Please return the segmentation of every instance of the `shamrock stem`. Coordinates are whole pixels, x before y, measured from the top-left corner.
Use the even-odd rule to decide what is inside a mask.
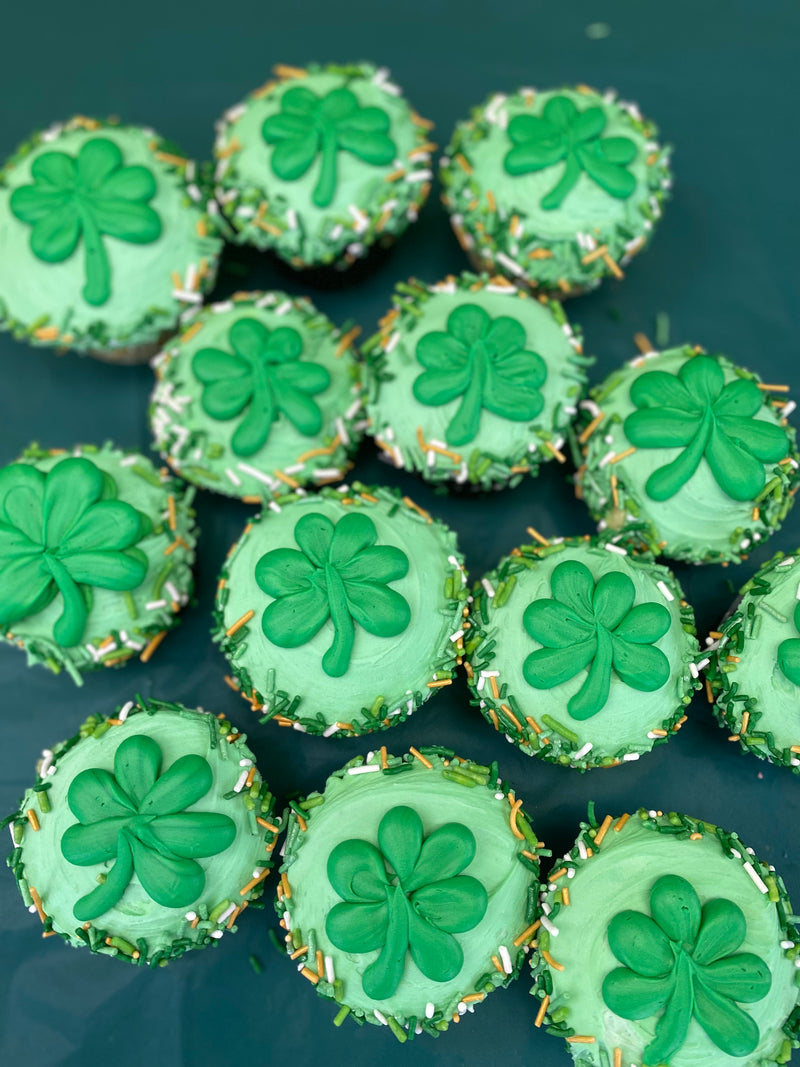
[[[344,584],[336,569],[329,563],[325,563],[325,579],[330,616],[334,627],[334,640],[323,657],[322,664],[325,671],[329,676],[340,677],[347,672],[354,643],[354,627],[347,600]]]
[[[474,439],[479,430],[483,396],[487,373],[487,356],[482,340],[472,346],[470,353],[470,363],[471,377],[459,407],[446,429],[446,442],[453,446],[462,446]]]
[[[598,625],[596,629],[597,648],[586,679],[580,690],[568,702],[568,710],[571,716],[578,720],[585,720],[597,714],[605,705],[609,697],[613,650],[612,639],[604,626]]]
[[[116,905],[123,895],[133,874],[133,860],[127,830],[123,829],[119,832],[118,839],[116,861],[108,873],[105,882],[75,902],[73,910],[76,919],[80,922],[91,921],[103,914]]]
[[[337,180],[336,170],[338,146],[335,126],[331,122],[323,128],[321,140],[321,165],[319,177],[313,193],[313,201],[316,206],[322,208],[329,206],[334,196]]]
[[[385,940],[379,956],[364,972],[362,982],[363,990],[371,999],[382,1000],[391,996],[399,984],[405,968],[405,958],[409,942],[409,920],[408,913],[409,905],[401,888],[395,887],[389,891],[388,914]]]
[[[89,209],[79,205],[81,225],[85,251],[86,283],[83,289],[83,296],[87,303],[97,306],[104,304],[110,297],[110,267],[106,250],[102,239],[102,235]]]
[[[561,178],[557,184],[541,201],[541,207],[545,210],[553,210],[559,208],[566,197],[576,184],[581,173],[581,166],[574,153],[570,150],[565,157],[565,168]]]
[[[663,501],[675,495],[682,486],[692,478],[704,455],[713,427],[713,416],[707,406],[701,425],[687,447],[671,462],[655,470],[650,476],[646,484],[646,491],[652,500]]]
[[[54,627],[54,638],[61,647],[72,647],[80,643],[85,628],[87,616],[87,606],[79,585],[75,583],[65,566],[51,554],[45,553],[42,559],[50,571],[63,598],[64,608]]]

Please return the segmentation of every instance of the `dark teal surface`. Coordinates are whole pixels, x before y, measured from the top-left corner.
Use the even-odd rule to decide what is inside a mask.
[[[798,231],[800,11],[796,1],[696,0],[551,3],[408,0],[403,3],[319,0],[278,6],[250,0],[214,5],[145,0],[129,5],[44,1],[5,8],[0,86],[0,158],[8,155],[31,130],[76,112],[108,114],[151,125],[201,159],[210,155],[213,119],[267,77],[272,63],[369,58],[387,65],[419,111],[437,121],[436,140],[445,144],[454,121],[493,91],[574,81],[617,88],[656,120],[675,150],[676,190],[651,248],[631,265],[628,278],[567,304],[568,314],[584,328],[587,352],[596,354],[595,381],[632,354],[636,330],[653,336],[656,313],[668,314],[672,341],[699,343],[758,371],[765,380],[800,388]],[[386,1028],[329,1025],[334,1012],[270,945],[271,911],[244,914],[238,934],[155,973],[41,939],[38,921],[22,906],[10,871],[0,870],[0,1063],[45,1067],[273,1064],[326,1067],[380,1061],[383,1067],[411,1063],[569,1066],[562,1042],[535,1029],[527,978],[498,993],[436,1041],[424,1038],[401,1047]],[[800,779],[738,751],[715,724],[705,700],[696,699],[690,720],[673,742],[633,765],[583,775],[529,759],[487,727],[459,679],[405,724],[380,737],[392,748],[441,742],[484,762],[496,758],[534,817],[536,829],[557,855],[569,845],[592,797],[600,814],[647,807],[682,810],[734,829],[782,874],[800,901],[800,862],[793,846],[800,812]],[[3,731],[0,749],[0,814],[10,810],[28,784],[41,749],[74,732],[87,714],[106,712],[136,692],[226,712],[246,733],[277,796],[322,786],[327,774],[370,745],[370,740],[327,741],[260,724],[223,683],[224,663],[208,635],[213,589],[224,554],[251,512],[244,506],[201,492],[197,602],[150,663],[88,676],[82,690],[40,669],[27,671],[21,653],[0,648]],[[49,447],[112,438],[123,447],[149,447],[145,408],[153,380],[148,368],[122,368],[27,347],[1,335],[0,463],[11,461],[32,438]],[[354,473],[362,480],[396,484],[455,527],[475,579],[525,536],[529,523],[548,535],[590,532],[591,522],[556,464],[517,490],[482,498],[438,496],[409,476],[388,470],[365,445]],[[338,288],[308,293],[337,323],[353,317],[369,334],[388,305],[394,281],[415,274],[429,282],[466,265],[435,194],[393,255]],[[769,544],[738,567],[676,568],[703,634],[718,623],[737,589],[774,550],[799,547],[799,510]],[[306,293],[308,285],[267,258],[230,249],[216,295],[258,286]],[[600,21],[611,27],[606,39],[591,39],[585,27]],[[261,976],[251,971],[249,953],[264,963]]]

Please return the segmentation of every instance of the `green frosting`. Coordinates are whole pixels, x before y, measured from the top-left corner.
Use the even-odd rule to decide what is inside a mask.
[[[560,208],[564,200],[575,187],[582,172],[609,194],[618,199],[628,199],[636,190],[636,178],[624,166],[634,160],[637,154],[637,145],[628,137],[600,137],[608,121],[601,106],[579,110],[568,96],[556,95],[547,100],[541,116],[518,114],[509,122],[508,135],[513,145],[505,156],[504,167],[510,175],[517,176],[549,168],[563,161],[564,167],[559,182],[541,199],[540,206],[549,211]]]
[[[77,118],[30,138],[0,171],[0,242],[4,251],[0,267],[0,324],[22,340],[91,352],[155,343],[162,334],[196,313],[214,281],[221,242],[196,179],[194,163],[183,158],[179,150],[148,129]]]
[[[562,457],[566,431],[586,384],[585,366],[592,361],[582,356],[580,337],[573,332],[558,304],[544,305],[504,282],[466,273],[431,287],[416,281],[396,287],[395,310],[385,317],[382,330],[363,347],[368,363],[370,431],[392,465],[415,470],[431,481],[452,480],[485,488],[518,483],[526,473],[536,474],[540,462]]]
[[[795,685],[800,685],[800,639],[794,637],[781,642],[778,648],[778,665],[786,677]],[[800,602],[795,607],[793,618],[795,630],[800,632]]]
[[[359,733],[386,728],[402,721],[441,686],[450,684],[463,644],[463,611],[467,596],[466,580],[455,537],[447,528],[402,500],[396,491],[358,485],[315,495],[289,497],[252,524],[234,547],[223,570],[216,605],[214,639],[218,641],[244,694],[264,715],[312,733]]]
[[[41,663],[56,672],[64,669],[81,685],[81,671],[120,664],[144,650],[151,639],[178,624],[177,613],[191,595],[194,545],[192,500],[177,481],[155,470],[147,458],[106,445],[101,449],[91,446],[74,449],[71,456],[30,448],[20,461],[0,470],[0,638],[26,649],[29,663]]]
[[[332,908],[326,919],[326,933],[335,947],[355,955],[380,949],[380,954],[364,971],[361,984],[366,995],[375,1000],[386,1000],[396,991],[405,971],[407,951],[420,971],[434,982],[449,982],[463,967],[463,950],[453,934],[471,930],[482,920],[488,905],[487,891],[477,879],[461,873],[475,858],[477,847],[473,833],[461,823],[444,824],[424,838],[422,819],[413,807],[400,806],[391,809],[382,817],[377,834],[379,849],[366,840],[350,839],[339,843],[328,858],[327,873],[329,882],[343,900]]]
[[[294,538],[300,550],[283,548],[272,550],[260,558],[255,569],[255,580],[262,591],[274,598],[262,614],[262,629],[268,640],[282,648],[295,648],[308,643],[330,619],[333,630],[333,642],[322,658],[322,669],[331,677],[342,677],[349,667],[355,639],[355,623],[374,636],[385,638],[396,637],[409,626],[411,614],[408,602],[387,584],[406,577],[410,562],[403,550],[391,545],[377,545],[377,532],[374,522],[366,515],[355,512],[345,515],[335,524],[325,515],[313,512],[302,516],[295,525]]]
[[[34,892],[41,901],[45,931],[54,930],[68,943],[156,967],[188,950],[213,944],[227,927],[235,929],[240,908],[261,894],[277,833],[258,824],[257,817],[274,826],[273,799],[254,767],[254,758],[243,736],[224,720],[174,704],[129,701],[109,720],[93,715],[75,737],[47,751],[34,787],[27,791],[11,825],[15,848],[9,860],[25,903],[31,905]],[[37,814],[35,830],[26,812]]]
[[[532,601],[523,614],[523,624],[529,636],[543,646],[526,657],[522,672],[528,683],[537,688],[551,689],[579,675],[583,680],[581,687],[568,701],[567,709],[572,719],[583,720],[598,714],[608,701],[613,671],[622,682],[639,691],[652,692],[664,686],[670,677],[670,665],[664,653],[654,645],[669,630],[672,619],[663,604],[648,602],[635,604],[636,589],[631,578],[623,572],[606,573],[595,583],[592,572],[579,560],[566,560],[555,567],[551,579],[552,598]]]
[[[516,281],[553,291],[560,297],[595,287],[610,272],[621,278],[621,269],[648,244],[670,187],[669,150],[656,143],[657,128],[641,116],[636,106],[583,87],[537,92],[527,88],[510,95],[495,94],[455,129],[441,165],[444,199],[457,237],[475,266],[512,277]]]
[[[471,694],[487,719],[529,754],[583,770],[637,759],[658,743],[664,743],[681,724],[692,693],[700,684],[694,661],[698,654],[693,615],[673,575],[646,554],[633,554],[638,532],[633,528],[621,539],[555,539],[550,543],[522,546],[474,587],[468,655]]]
[[[429,123],[419,118],[388,78],[388,72],[366,63],[349,65],[309,65],[308,69],[275,68],[280,80],[271,81],[225,113],[217,128],[216,173],[221,203],[241,242],[272,250],[296,268],[326,265],[344,268],[366,254],[373,243],[387,244],[406,229],[427,197],[431,185]]]
[[[341,1008],[337,1023],[349,1012],[359,1020],[389,1026],[400,1041],[423,1030],[434,1035],[447,1028],[455,1013],[467,1010],[463,998],[476,993],[485,994],[513,979],[526,957],[521,936],[535,920],[538,865],[536,837],[526,818],[501,787],[496,769],[455,759],[451,750],[422,747],[418,756],[356,758],[327,781],[324,791],[299,802],[304,825],[291,813],[281,877],[286,891],[276,906],[287,928],[287,952],[304,948],[305,965],[316,974],[316,951],[325,959],[324,974],[315,986],[319,994],[335,999]]]
[[[288,485],[317,484],[342,477],[363,430],[358,362],[350,342],[358,329],[337,328],[307,300],[276,293],[235,294],[235,300],[211,305],[153,363],[157,379],[149,411],[156,447],[181,476],[205,488],[237,497],[271,497],[285,492]]]
[[[735,953],[746,937],[746,917],[739,906],[726,898],[714,897],[702,905],[692,884],[676,874],[658,877],[650,892],[650,917],[638,911],[621,911],[609,922],[608,941],[615,958],[625,965],[608,973],[601,989],[605,1003],[617,1016],[636,1021],[659,1015],[654,1038],[644,1050],[644,1061],[656,1063],[667,1062],[686,1042],[690,1021],[694,1017],[715,1045],[730,1056],[743,1057],[753,1052],[760,1042],[757,1023],[735,1002],[756,1003],[768,994],[772,978],[766,963],[754,953]]]
[[[698,349],[683,347],[635,359],[593,390],[575,430],[577,434],[594,418],[593,433],[580,449],[576,438],[575,451],[580,464],[578,478],[585,501],[603,526],[615,528],[635,518],[647,524],[649,543],[670,558],[700,562],[735,561],[780,526],[793,501],[792,490],[798,479],[794,429],[781,418],[780,407],[766,390],[758,388],[758,377],[718,356],[697,355]]]
[[[537,997],[550,996],[542,1021],[551,1033],[592,1037],[592,1042],[568,1044],[576,1063],[589,1067],[611,1063],[618,1048],[622,1063],[692,1067],[760,1067],[788,1061],[792,1047],[797,1045],[796,929],[786,920],[792,911],[780,876],[743,846],[736,835],[680,814],[641,810],[629,818],[605,820],[602,832],[594,818],[583,824],[576,846],[556,864],[562,872],[554,878],[542,901],[545,916],[538,943],[558,966],[541,956],[532,961]],[[570,887],[567,903],[563,887]]]

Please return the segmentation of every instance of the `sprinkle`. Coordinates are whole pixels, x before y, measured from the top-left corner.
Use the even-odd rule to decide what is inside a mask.
[[[409,750],[410,754],[420,761],[426,768],[432,769],[432,763],[415,748],[410,746]]]
[[[622,830],[629,819],[629,814],[625,813],[618,820],[614,825],[614,831],[618,833]],[[595,838],[595,842],[597,845],[597,838]]]
[[[427,1002],[425,1010],[425,1017],[428,1019],[432,1018],[435,1013],[435,1006],[433,1002]]]
[[[789,385],[767,384],[759,382],[756,384],[759,389],[763,391],[769,391],[787,393],[789,392]]]
[[[534,1022],[535,1027],[541,1027],[548,1009],[550,1001],[549,995],[545,995],[540,1005],[536,1016]]]
[[[540,735],[542,732],[541,728],[533,717],[529,716],[526,717],[526,721],[536,734]]]
[[[305,966],[301,968],[300,973],[315,985],[319,982],[320,976],[316,973]]]
[[[668,588],[663,580],[662,580],[657,583],[657,587],[667,601],[674,601],[674,596]]]
[[[31,827],[34,831],[38,831],[40,828],[39,820],[34,809],[31,808],[26,811],[26,815]]]
[[[557,448],[549,440],[544,441],[544,446],[553,456],[559,463],[566,463],[566,456]]]
[[[47,917],[44,911],[41,899],[36,889],[30,884],[28,888],[34,907],[41,921],[44,922]]]
[[[335,971],[332,957],[327,954],[324,958],[324,969],[326,980],[332,985],[335,981]]]
[[[627,556],[627,551],[622,547],[611,542],[606,542],[604,546],[606,550],[615,554],[623,556]]]
[[[230,626],[226,631],[226,636],[230,637],[245,625],[253,618],[255,613],[253,609],[250,609]]]
[[[611,815],[607,815],[598,829],[594,839],[595,846],[599,846],[602,842],[608,830],[611,826],[613,820]]]
[[[565,966],[555,961],[548,951],[544,950],[541,950],[541,955],[550,967],[558,971],[563,971]]]
[[[595,1036],[581,1035],[574,1035],[566,1038],[566,1042],[572,1043],[593,1044],[596,1040]]]
[[[512,801],[509,819],[510,827],[514,836],[521,840],[525,840],[524,835],[519,829],[517,823],[517,815],[522,806],[522,799]]]
[[[167,633],[167,630],[163,630],[154,636],[147,644],[141,653],[140,658],[141,662],[146,663],[149,661],[155,651],[163,640]]]
[[[636,452],[636,448],[632,446],[626,450],[613,456],[608,462],[608,465],[613,465],[625,459]]]
[[[377,764],[365,764],[359,766],[348,768],[348,775],[356,775],[371,772],[381,771],[381,767]]]
[[[755,869],[750,861],[748,861],[743,864],[744,869],[761,893],[768,894],[768,888]]]
[[[586,443],[599,426],[605,417],[603,412],[601,410],[587,425],[578,437],[578,442],[582,444]]]
[[[583,265],[587,265],[597,259],[602,258],[608,253],[608,245],[600,245],[581,258],[581,262]]]
[[[593,742],[586,742],[579,750],[574,753],[573,759],[578,760],[582,759],[592,750],[593,746]]]
[[[493,964],[497,971],[504,975],[504,969],[500,961],[497,956],[493,955],[491,958]]]
[[[542,916],[541,921],[543,928],[546,929],[551,936],[555,937],[559,936],[560,931],[558,929],[546,916]]]
[[[436,680],[426,683],[428,688],[441,688],[452,684],[452,679],[439,679],[441,680]]]
[[[481,579],[481,584],[484,590],[489,597],[492,598],[495,596],[495,589],[487,578]]]
[[[524,930],[519,936],[513,940],[513,946],[518,947],[531,938],[541,924],[541,920],[537,920]]]
[[[542,535],[532,526],[527,526],[526,531],[535,541],[544,546],[549,546],[550,544],[549,540]]]
[[[263,868],[258,874],[254,874],[253,878],[243,887],[239,891],[240,895],[244,896],[267,877],[269,872],[269,868]],[[285,875],[282,875],[282,884],[284,884],[284,890],[288,885],[288,880],[284,883]]]
[[[509,952],[506,946],[500,945],[498,950],[501,961],[503,965],[503,968],[506,974],[513,974],[513,966]]]

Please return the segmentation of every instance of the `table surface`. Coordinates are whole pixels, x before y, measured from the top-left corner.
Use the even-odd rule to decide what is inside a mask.
[[[49,0],[15,6],[5,13],[4,58],[0,76],[0,158],[32,130],[73,113],[112,114],[155,127],[198,158],[209,157],[215,116],[266,78],[273,62],[369,58],[388,66],[415,106],[436,121],[439,142],[445,144],[455,120],[493,91],[574,82],[616,87],[658,122],[664,139],[675,145],[676,190],[651,248],[631,265],[628,278],[567,304],[596,360],[593,382],[634,354],[633,333],[653,334],[656,314],[667,313],[672,341],[699,343],[759,372],[765,380],[798,386],[797,180],[800,162],[794,105],[800,89],[796,51],[800,8],[791,0],[754,6],[745,0],[677,0],[659,6],[630,1],[542,5],[418,0],[397,4],[311,0],[281,9],[247,0],[230,9],[142,0],[123,14],[93,0],[76,7]],[[238,934],[155,973],[69,949],[58,939],[42,941],[37,923],[21,904],[11,872],[0,873],[0,1060],[44,1067],[113,1061],[117,1066],[258,1063],[342,1065],[373,1054],[387,1067],[418,1057],[449,1067],[471,1063],[568,1067],[563,1043],[535,1029],[527,975],[436,1040],[401,1047],[387,1029],[329,1025],[334,1013],[269,942],[272,910],[244,915]],[[382,740],[395,750],[438,742],[485,762],[496,758],[532,813],[537,832],[558,855],[568,847],[592,797],[601,815],[644,806],[687,811],[736,831],[782,874],[800,900],[800,857],[789,849],[791,828],[800,819],[800,783],[788,772],[739,753],[699,697],[680,736],[637,763],[584,775],[529,758],[495,734],[470,704],[463,678]],[[135,692],[224,712],[247,732],[262,771],[279,797],[323,786],[327,774],[370,746],[370,739],[325,740],[259,723],[223,682],[224,661],[208,636],[213,592],[222,559],[252,510],[243,505],[200,492],[197,601],[149,664],[88,676],[82,689],[43,670],[27,670],[17,650],[0,648],[0,686],[4,732],[0,755],[0,813],[15,807],[42,748],[72,734],[89,713],[106,713]],[[0,463],[10,462],[31,439],[52,447],[113,438],[121,447],[149,448],[146,408],[153,373],[27,347],[0,335]],[[522,540],[531,523],[548,536],[592,532],[592,522],[556,463],[516,489],[485,497],[443,497],[403,472],[391,471],[365,444],[353,472],[360,480],[397,485],[455,528],[474,579]],[[316,290],[266,257],[228,248],[215,298],[243,287],[305,292],[337,323],[353,317],[369,335],[388,306],[394,281],[416,275],[430,282],[466,266],[435,192],[420,219],[389,257],[364,276]],[[676,568],[703,635],[718,623],[740,585],[776,550],[794,551],[800,542],[800,509],[773,540],[738,567]],[[264,964],[259,976],[247,962],[252,953]]]

